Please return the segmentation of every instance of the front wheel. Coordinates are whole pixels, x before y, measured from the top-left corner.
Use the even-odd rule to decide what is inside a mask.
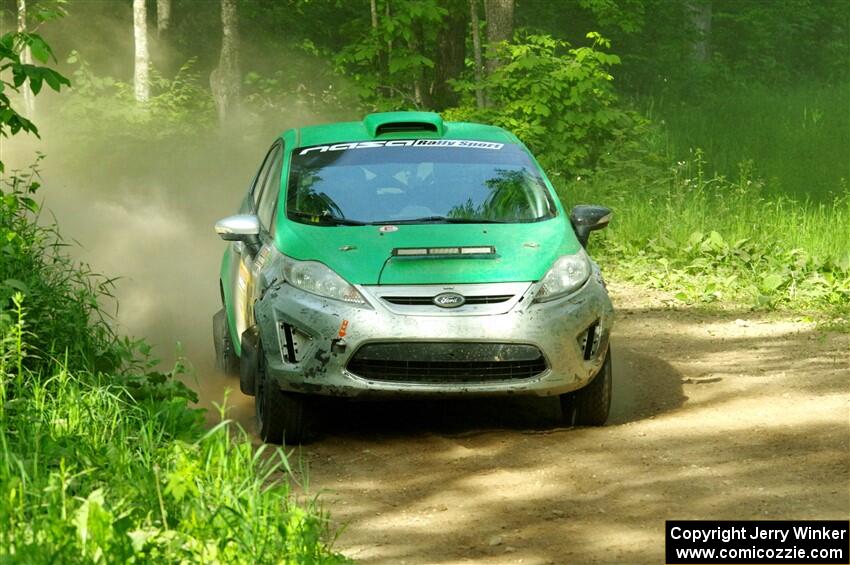
[[[609,346],[603,365],[590,383],[581,389],[561,395],[560,399],[563,417],[566,424],[580,426],[602,426],[607,421],[610,409],[612,393],[612,372],[611,351]]]
[[[255,410],[258,430],[260,437],[265,443],[278,444],[285,443],[291,445],[300,443],[304,440],[306,428],[307,396],[283,392],[277,384],[267,377],[264,371],[258,375],[255,398]]]

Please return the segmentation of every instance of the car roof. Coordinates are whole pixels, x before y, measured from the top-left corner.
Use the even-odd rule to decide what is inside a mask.
[[[296,141],[295,147],[303,147],[336,143],[376,140],[407,139],[442,139],[469,140],[508,143],[520,143],[516,136],[500,127],[468,122],[444,122],[439,114],[431,112],[384,112],[369,114],[362,121],[342,122],[304,127],[285,132],[282,137],[294,132]]]

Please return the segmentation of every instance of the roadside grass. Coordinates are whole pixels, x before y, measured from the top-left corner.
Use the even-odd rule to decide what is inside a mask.
[[[757,84],[731,85],[705,93],[695,92],[688,101],[674,98],[648,97],[636,101],[636,105],[654,122],[664,127],[665,151],[676,160],[687,160],[692,147],[701,147],[711,159],[711,174],[717,173],[729,177],[736,176],[741,161],[750,161],[758,167],[754,174],[765,180],[767,192],[775,196],[785,195],[798,199],[807,198],[828,203],[842,192],[842,178],[845,185],[850,178],[850,89],[847,84],[833,84],[806,81],[776,89]]]
[[[205,433],[199,413],[187,407],[194,395],[167,375],[124,377],[70,373],[58,362],[53,373],[17,372],[23,319],[8,328],[0,362],[0,373],[7,376],[0,392],[0,505],[0,561],[30,563],[222,562],[227,563],[320,563],[344,561],[331,553],[325,542],[330,539],[328,518],[313,499],[297,504],[289,489],[290,466],[282,449],[268,455],[263,448],[254,449],[246,433],[226,420]]]
[[[561,184],[559,191],[566,204],[599,203],[611,207],[615,213],[610,228],[590,238],[594,252],[610,276],[673,292],[682,304],[741,303],[756,308],[815,311],[832,326],[846,327],[850,310],[850,191],[845,184],[831,201],[798,200],[789,196],[768,194],[763,181],[753,175],[751,163],[741,162],[736,178],[708,174],[703,152],[696,150],[688,161],[681,161],[668,169],[637,166],[628,162],[615,162],[592,177]]]
[[[332,551],[333,534],[328,517],[316,499],[297,498],[290,488],[295,479],[283,450],[254,447],[246,433],[220,413],[221,423],[206,431],[201,410],[190,408],[197,395],[175,378],[183,370],[179,365],[168,375],[153,371],[147,345],[112,334],[98,301],[110,283],[68,259],[54,226],[38,226],[33,179],[5,178],[0,194],[0,241],[5,242],[0,261],[0,525],[0,563],[341,563],[347,560]],[[66,324],[71,337],[61,333]]]

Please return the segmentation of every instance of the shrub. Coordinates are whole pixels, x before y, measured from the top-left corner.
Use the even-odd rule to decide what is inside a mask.
[[[328,549],[329,521],[315,500],[298,504],[289,488],[290,472],[288,459],[280,448],[271,453],[253,447],[246,433],[227,420],[205,433],[199,410],[188,407],[195,395],[170,375],[108,375],[73,372],[58,363],[35,372],[25,369],[27,312],[21,294],[14,295],[13,322],[5,324],[0,335],[0,523],[0,561],[27,563],[112,563],[211,562],[234,563],[339,563],[345,560]]]
[[[73,87],[64,99],[60,108],[60,115],[68,122],[74,124],[76,133],[92,140],[109,139],[113,143],[116,138],[145,142],[194,135],[213,126],[215,122],[215,111],[210,91],[202,86],[199,73],[194,70],[195,60],[191,59],[182,65],[173,78],[165,78],[154,69],[150,76],[152,93],[148,103],[140,104],[134,98],[132,84],[107,76],[98,76],[78,52],[72,52],[67,62],[76,66],[72,74]]]
[[[642,120],[637,115],[621,108],[613,88],[610,67],[619,63],[619,57],[602,51],[611,44],[597,33],[589,33],[587,37],[592,40],[591,46],[573,48],[567,42],[545,35],[518,33],[514,43],[499,45],[498,52],[503,64],[478,85],[471,81],[457,81],[456,87],[466,94],[466,104],[445,113],[447,119],[479,121],[501,126],[515,133],[535,154],[547,169],[572,177],[591,172],[608,145],[632,136]],[[486,108],[476,108],[472,103],[471,94],[477,86],[486,92],[488,103]]]
[[[6,243],[0,263],[3,298],[0,302],[0,524],[0,562],[41,563],[219,562],[232,563],[339,563],[345,560],[330,550],[330,522],[315,500],[298,501],[288,487],[293,479],[285,452],[254,448],[244,431],[225,419],[226,411],[221,409],[222,423],[205,432],[201,410],[189,407],[197,395],[176,379],[180,366],[167,375],[152,371],[144,343],[117,338],[100,310],[99,301],[112,283],[69,260],[55,225],[38,226],[33,177],[12,176],[2,197],[0,235]]]
[[[0,276],[0,310],[8,310],[13,293],[20,293],[25,297],[31,325],[28,329],[33,332],[28,341],[27,365],[33,368],[40,363],[50,363],[50,356],[62,358],[69,369],[84,369],[109,371],[117,368],[122,361],[120,343],[107,322],[107,318],[98,299],[110,297],[113,280],[93,273],[87,265],[73,263],[64,252],[65,243],[54,224],[40,223],[39,206],[35,199],[39,185],[37,163],[26,171],[14,171],[0,179]]]

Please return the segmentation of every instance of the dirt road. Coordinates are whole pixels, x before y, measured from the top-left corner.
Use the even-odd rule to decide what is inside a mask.
[[[551,429],[558,412],[557,400],[544,399],[383,403],[330,403],[322,437],[300,451],[310,469],[309,492],[320,493],[336,524],[345,526],[336,547],[361,563],[662,563],[664,519],[847,519],[850,512],[850,335],[817,332],[812,324],[772,315],[728,312],[711,314],[669,309],[661,296],[618,285],[612,289],[619,315],[614,336],[614,396],[612,417],[605,428]],[[234,415],[250,423],[252,408],[237,399]]]

